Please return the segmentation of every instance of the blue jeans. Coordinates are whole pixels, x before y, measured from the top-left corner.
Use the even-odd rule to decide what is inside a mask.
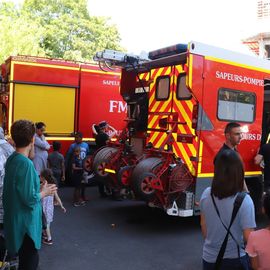
[[[240,261],[239,258],[232,259],[228,259],[226,258],[222,260],[222,264],[221,265],[220,270],[229,270],[227,269],[233,270],[237,270],[241,269],[245,270],[249,270],[251,269],[249,265],[249,259],[247,255],[240,257]],[[215,268],[215,263],[210,263],[203,260],[203,270],[214,270]]]

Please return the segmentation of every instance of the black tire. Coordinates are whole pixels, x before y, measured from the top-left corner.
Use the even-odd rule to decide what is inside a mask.
[[[132,170],[135,167],[133,166],[128,166],[130,165],[122,167],[121,167],[119,171],[117,173],[117,180],[119,185],[125,187],[129,186],[130,178],[131,178]]]
[[[147,172],[154,172],[154,171],[158,166],[162,164],[162,160],[160,158],[152,157],[143,160],[137,164],[133,171],[132,176],[132,182],[136,181],[136,180],[142,173]]]
[[[147,174],[150,173],[155,175],[155,173],[159,166],[161,166],[162,162],[161,158],[152,157],[143,160],[137,164],[137,165],[134,169],[132,175],[132,180],[131,178],[132,184],[132,188],[136,196],[142,199],[147,201],[151,200],[154,196],[155,195],[155,191],[151,192],[146,192],[142,190],[143,186],[142,182],[147,180],[144,180],[144,177],[148,177],[152,176]]]
[[[97,154],[94,158],[93,164],[93,168],[94,172],[98,177],[103,178],[107,177],[109,174],[109,173],[104,171],[105,167],[106,168],[110,161],[110,157],[115,153],[119,150],[118,149],[110,147],[106,147],[102,149],[101,150],[101,151],[97,153]]]
[[[104,147],[99,150],[98,151],[94,156],[93,161],[93,167],[94,167],[96,162],[97,162],[104,157],[104,155],[106,156],[109,152],[114,150],[114,148],[110,147]]]

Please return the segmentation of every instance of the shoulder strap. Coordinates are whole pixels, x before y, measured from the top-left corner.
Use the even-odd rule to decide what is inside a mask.
[[[231,233],[230,230],[231,227],[239,209],[244,199],[246,194],[245,192],[242,192],[238,194],[235,200],[230,223],[228,227],[225,225],[221,219],[220,214],[214,199],[213,195],[211,193],[211,197],[216,211],[220,220],[227,231],[226,235],[223,242],[217,257],[215,265],[215,270],[217,270],[219,269],[225,252],[228,240],[229,235],[231,235],[233,239],[234,238]],[[238,246],[238,255],[240,251]]]

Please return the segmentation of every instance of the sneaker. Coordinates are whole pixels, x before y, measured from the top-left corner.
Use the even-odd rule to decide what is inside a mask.
[[[43,242],[44,244],[51,245],[53,244],[52,240],[50,240],[44,239]]]
[[[80,204],[82,203],[77,202],[73,203],[74,208],[75,207],[78,207],[82,205]]]
[[[82,206],[84,206],[86,203],[86,201],[81,201],[79,204]]]

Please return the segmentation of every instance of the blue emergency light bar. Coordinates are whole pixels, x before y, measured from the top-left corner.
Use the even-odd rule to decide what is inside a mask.
[[[187,44],[177,44],[175,45],[163,48],[153,51],[149,52],[148,58],[152,60],[158,59],[164,57],[171,56],[176,54],[183,53],[187,51]]]

